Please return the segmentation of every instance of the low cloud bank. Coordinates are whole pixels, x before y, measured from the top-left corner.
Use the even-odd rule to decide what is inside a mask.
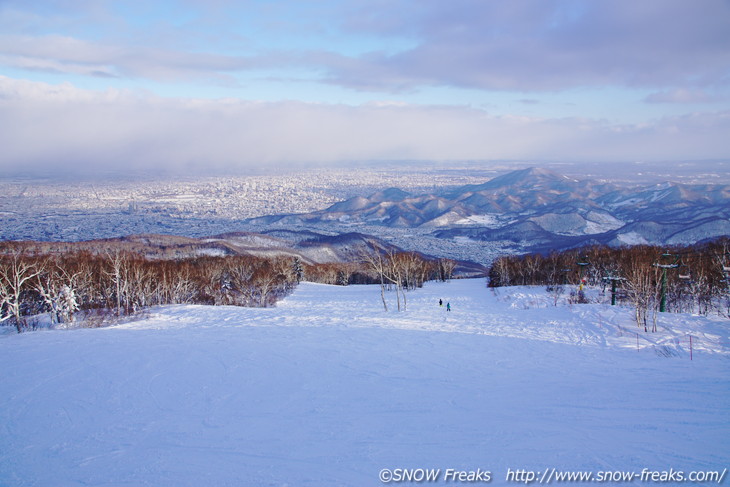
[[[531,159],[572,160],[653,160],[720,159],[727,157],[726,135],[730,132],[730,111],[698,113],[659,119],[646,124],[617,125],[598,120],[575,118],[548,119],[513,116],[494,116],[485,111],[463,106],[439,106],[374,103],[357,106],[295,102],[264,102],[229,99],[216,100],[167,98],[145,93],[109,90],[102,92],[83,90],[68,84],[54,85],[0,77],[0,147],[0,172],[25,171],[56,173],[67,171],[155,171],[196,172],[275,168],[282,165],[372,160]]]

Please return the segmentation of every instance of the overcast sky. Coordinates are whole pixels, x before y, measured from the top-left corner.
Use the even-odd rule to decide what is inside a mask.
[[[308,0],[178,0],[141,2],[106,0],[0,0],[0,170],[102,167],[106,169],[162,168],[184,171],[250,167],[275,169],[289,163],[335,163],[376,160],[535,160],[604,161],[728,159],[730,142],[730,0]]]

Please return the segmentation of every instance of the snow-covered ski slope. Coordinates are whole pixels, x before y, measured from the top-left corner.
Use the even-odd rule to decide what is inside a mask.
[[[728,320],[684,315],[661,315],[658,333],[638,333],[629,310],[597,304],[554,307],[543,288],[487,289],[482,279],[430,284],[408,295],[408,311],[396,313],[394,293],[387,294],[391,311],[383,312],[378,286],[335,287],[304,283],[274,309],[250,309],[231,307],[175,306],[156,308],[142,321],[101,329],[83,329],[7,335],[0,339],[0,486],[379,486],[381,469],[442,469],[436,485],[471,485],[443,479],[445,470],[490,471],[493,485],[508,485],[507,474],[518,469],[611,472],[724,470],[730,466],[730,344]],[[689,334],[693,337],[693,355],[690,361]]]

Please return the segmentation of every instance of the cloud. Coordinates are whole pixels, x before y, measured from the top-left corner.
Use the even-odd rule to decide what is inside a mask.
[[[438,106],[373,103],[357,106],[292,102],[264,102],[229,99],[212,100],[164,98],[149,94],[124,91],[97,92],[78,89],[68,84],[58,86],[0,77],[0,147],[0,171],[24,170],[56,174],[68,171],[170,171],[188,173],[241,170],[246,168],[273,169],[289,164],[314,163],[340,163],[356,160],[554,159],[577,160],[661,160],[727,158],[726,134],[730,132],[730,112],[707,113],[662,119],[650,124],[616,126],[597,120],[573,118],[551,119],[511,116],[494,116],[484,111],[461,106]]]
[[[692,90],[679,88],[671,90],[649,94],[644,100],[645,102],[650,103],[662,104],[665,103],[679,104],[712,103],[720,101],[722,98],[708,93],[702,90]]]
[[[52,35],[36,36],[0,35],[0,63],[24,69],[93,76],[142,78],[165,81],[218,77],[225,73],[242,70],[259,68],[281,61],[258,57],[231,56],[208,53],[188,52],[164,48],[109,44],[87,41],[67,36]]]
[[[683,0],[542,0],[512,0],[505,2],[474,0],[358,0],[272,3],[181,0],[154,6],[124,2],[8,2],[0,14],[0,64],[22,68],[92,76],[113,76],[168,81],[193,80],[227,82],[256,70],[274,68],[281,71],[303,69],[316,74],[318,81],[354,90],[393,93],[413,92],[428,86],[531,92],[568,90],[572,88],[616,86],[671,90],[678,86],[707,87],[730,87],[730,1],[704,0],[700,3]],[[137,20],[150,17],[149,24]],[[131,11],[126,18],[119,11]]]
[[[613,85],[638,87],[669,86],[691,82],[697,85],[728,84],[730,64],[730,2],[723,0],[707,0],[700,4],[681,0],[621,0],[581,2],[549,0],[541,2],[518,0],[507,2],[486,2],[475,0],[455,0],[451,2],[425,0],[417,5],[421,12],[410,10],[411,16],[397,10],[405,6],[415,9],[411,2],[394,2],[394,6],[381,12],[377,18],[386,17],[394,10],[403,24],[413,22],[408,31],[415,31],[419,41],[417,47],[394,54],[373,52],[330,68],[328,82],[362,90],[397,92],[426,85],[453,86],[491,90],[552,91],[581,86],[602,86]],[[357,24],[362,30],[382,31],[374,22]],[[392,33],[399,28],[391,22],[384,30]]]

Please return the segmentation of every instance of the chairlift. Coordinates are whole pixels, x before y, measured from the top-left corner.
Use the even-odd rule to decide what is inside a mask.
[[[622,277],[612,276],[608,275],[610,276],[602,277],[602,280],[609,281],[619,281],[626,280],[626,278]]]
[[[673,269],[679,267],[680,256],[678,255],[672,254],[667,251],[660,255],[660,261],[653,264],[654,267],[665,269]],[[671,262],[671,263],[661,263],[663,262]],[[674,258],[674,262],[670,261]]]
[[[680,267],[681,256],[671,254],[666,250],[665,253],[661,255],[661,260],[665,262],[673,258],[675,262],[668,264],[653,263],[653,266],[662,269],[661,289],[659,312],[666,312],[666,307],[667,269],[675,269]]]
[[[678,269],[678,278],[684,280],[689,280],[691,277],[690,271],[688,266],[684,264],[681,264]]]

